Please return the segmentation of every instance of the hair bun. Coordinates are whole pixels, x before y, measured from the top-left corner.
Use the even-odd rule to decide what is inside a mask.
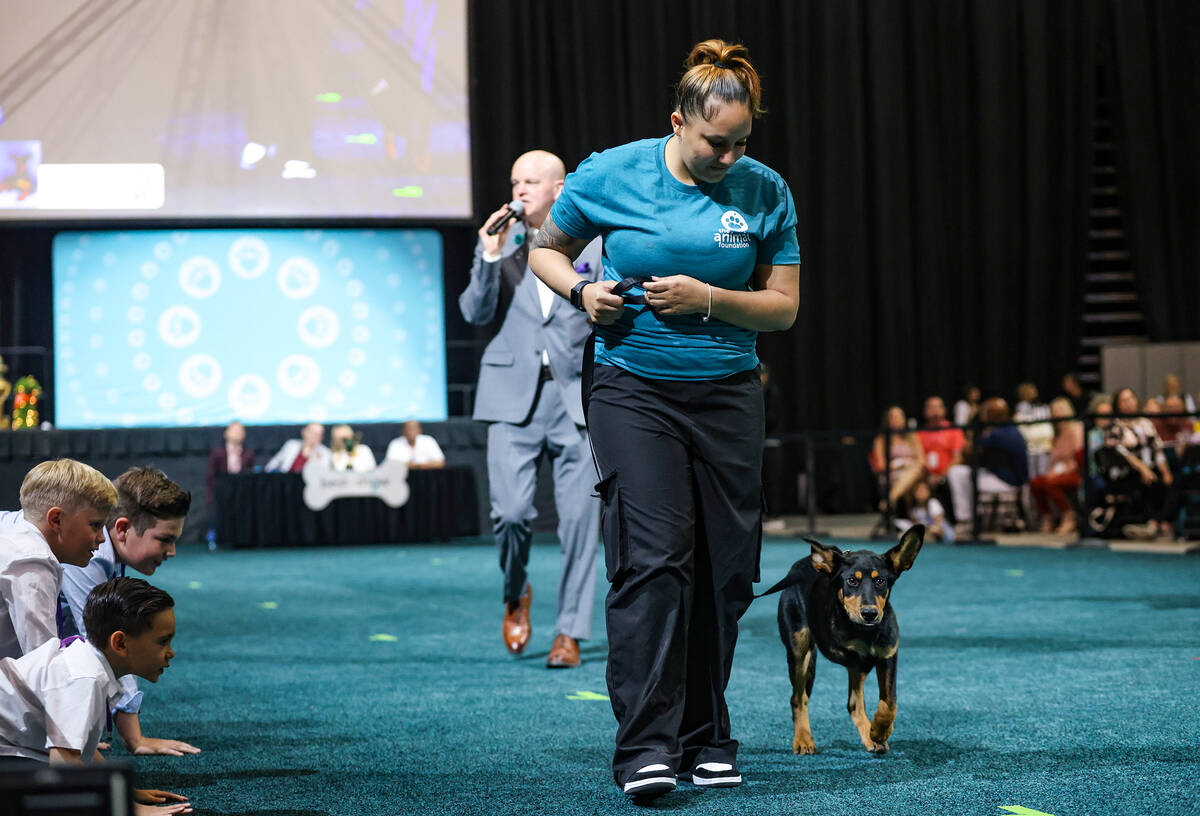
[[[676,90],[676,106],[686,119],[698,114],[706,119],[710,95],[715,94],[717,99],[742,102],[748,105],[753,116],[758,117],[764,112],[761,103],[761,84],[757,73],[750,61],[747,47],[715,38],[696,43],[685,61],[686,70]]]

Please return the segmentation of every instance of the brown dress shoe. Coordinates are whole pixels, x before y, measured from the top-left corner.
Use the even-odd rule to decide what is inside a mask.
[[[547,668],[571,668],[578,667],[581,662],[579,645],[575,639],[561,633],[557,635],[547,660]]]
[[[527,583],[519,600],[515,606],[507,605],[503,623],[502,631],[505,644],[509,652],[515,655],[521,654],[528,643],[531,635],[530,609],[531,601],[531,586]]]

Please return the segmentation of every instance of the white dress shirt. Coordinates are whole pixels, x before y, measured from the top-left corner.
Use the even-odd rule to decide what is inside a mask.
[[[0,533],[15,526],[23,519],[23,511],[19,510],[13,511],[0,511]]]
[[[56,617],[62,578],[62,567],[39,529],[23,517],[10,527],[0,532],[0,657],[19,657],[37,648],[49,639],[58,637]]]
[[[439,462],[444,462],[445,457],[437,441],[431,436],[424,434],[418,434],[414,445],[410,445],[406,437],[402,436],[395,439],[389,444],[385,457],[390,460],[397,460],[407,465],[427,465]]]
[[[7,658],[0,660],[0,756],[16,756],[48,762],[50,748],[78,750],[83,761],[90,761],[94,755],[111,705],[121,694],[121,687],[105,656],[86,641],[74,641],[64,649],[56,636],[19,659]]]
[[[63,565],[63,575],[61,591],[67,602],[72,620],[70,626],[64,625],[64,634],[77,634],[87,637],[83,621],[83,613],[89,593],[98,585],[126,573],[126,566],[117,555],[107,527],[104,527],[104,541],[94,554],[86,567]],[[143,698],[134,675],[126,675],[119,678],[124,692],[114,708],[133,715],[139,713]]]

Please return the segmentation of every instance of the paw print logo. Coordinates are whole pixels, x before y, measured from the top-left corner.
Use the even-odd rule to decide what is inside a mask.
[[[262,275],[269,265],[270,259],[270,251],[266,244],[260,239],[248,236],[243,236],[234,241],[228,251],[229,265],[238,276],[247,279],[255,279]]]
[[[302,342],[312,348],[323,348],[332,344],[338,337],[340,333],[340,322],[337,315],[329,307],[319,306],[306,309],[297,320],[297,332]]]
[[[185,306],[177,305],[168,308],[160,316],[158,323],[158,333],[162,340],[168,345],[174,348],[184,348],[195,342],[199,337],[201,329],[201,320],[195,311]]]
[[[286,357],[282,360],[277,369],[276,376],[281,389],[289,396],[296,398],[306,397],[316,389],[320,382],[320,369],[317,363],[309,356],[300,354],[294,354]]]
[[[241,376],[234,380],[229,389],[228,398],[229,404],[236,416],[249,417],[256,417],[264,414],[269,406],[271,398],[270,388],[265,379],[258,375],[251,374]]]
[[[188,259],[182,264],[179,270],[179,280],[180,288],[190,297],[194,299],[206,299],[216,293],[220,287],[221,281],[221,272],[216,263],[209,258],[201,256],[197,256]]]
[[[318,287],[320,275],[316,266],[308,258],[294,257],[284,261],[278,270],[277,283],[282,294],[291,299],[304,299],[311,295]]]
[[[746,232],[748,229],[748,225],[743,216],[735,211],[731,210],[725,212],[721,218],[722,227],[731,232]]]
[[[201,398],[206,397],[215,392],[220,385],[221,377],[221,367],[217,360],[209,355],[200,354],[191,356],[184,361],[179,370],[178,375],[179,385],[185,393],[194,398]]]

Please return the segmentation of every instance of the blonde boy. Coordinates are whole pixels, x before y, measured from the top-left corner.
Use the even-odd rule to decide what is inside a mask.
[[[19,657],[58,637],[58,600],[62,579],[62,565],[87,566],[92,554],[104,540],[104,525],[109,513],[117,504],[117,493],[111,481],[93,468],[76,460],[61,459],[40,463],[29,471],[20,488],[22,519],[0,533],[0,657]]]

